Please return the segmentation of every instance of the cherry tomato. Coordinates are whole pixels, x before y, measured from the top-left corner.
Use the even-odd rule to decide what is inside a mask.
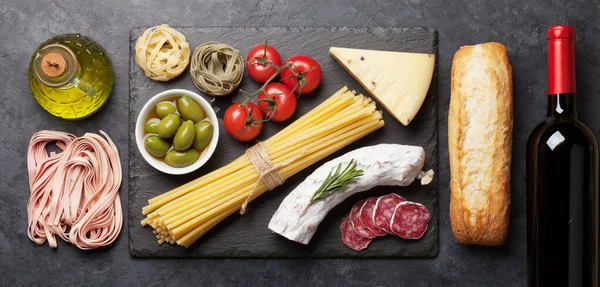
[[[283,122],[290,118],[295,112],[297,105],[296,95],[289,88],[282,84],[278,83],[269,83],[265,88],[265,92],[260,92],[257,99],[258,105],[265,118],[275,122]]]
[[[289,58],[283,64],[291,63],[291,68],[294,72],[294,73],[289,69],[285,69],[280,73],[281,81],[284,85],[291,89],[296,93],[301,94],[306,94],[315,90],[321,82],[322,72],[320,65],[315,60],[308,56],[302,55],[297,55]]]
[[[244,142],[252,140],[258,136],[262,129],[262,124],[263,116],[259,108],[256,104],[249,102],[244,106],[242,102],[238,102],[231,105],[226,111],[224,115],[224,126],[228,133],[235,139]]]
[[[278,52],[273,46],[267,45],[265,50],[265,44],[259,44],[251,49],[248,54],[246,61],[246,69],[251,78],[257,82],[261,83],[265,82],[277,72],[277,68],[267,63],[270,62],[279,67],[281,66],[281,58]]]

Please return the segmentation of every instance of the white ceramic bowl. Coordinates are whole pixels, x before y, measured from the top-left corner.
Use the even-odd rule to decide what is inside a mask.
[[[165,173],[175,175],[186,174],[196,170],[205,164],[215,151],[218,142],[219,132],[219,127],[218,120],[214,111],[210,104],[201,96],[191,91],[183,89],[171,89],[160,93],[154,96],[144,105],[137,118],[135,132],[136,143],[139,151],[142,155],[146,162],[156,169]],[[201,154],[198,160],[190,166],[179,168],[172,167],[154,157],[147,152],[144,145],[144,139],[146,119],[151,110],[155,108],[158,103],[172,98],[178,96],[188,96],[197,102],[202,108],[213,125],[213,135],[209,144]]]

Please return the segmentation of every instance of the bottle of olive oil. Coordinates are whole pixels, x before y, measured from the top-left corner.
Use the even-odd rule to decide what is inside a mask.
[[[113,82],[113,72],[111,60],[101,46],[90,38],[76,34],[67,34],[54,37],[41,44],[32,56],[28,73],[31,91],[34,97],[45,110],[58,117],[66,119],[78,119],[86,117],[94,113],[106,102],[110,95]]]

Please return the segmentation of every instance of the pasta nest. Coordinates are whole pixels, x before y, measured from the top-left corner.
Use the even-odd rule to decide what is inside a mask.
[[[192,56],[190,71],[191,77],[197,87],[202,91],[212,96],[222,96],[227,95],[235,91],[241,82],[244,70],[244,62],[238,51],[229,45],[213,41],[211,41],[196,47]]]
[[[189,63],[190,51],[189,44],[181,33],[170,27],[166,24],[148,28],[138,39],[135,46],[136,54],[136,62],[144,71],[146,76],[157,81],[168,81],[180,75],[187,67]]]

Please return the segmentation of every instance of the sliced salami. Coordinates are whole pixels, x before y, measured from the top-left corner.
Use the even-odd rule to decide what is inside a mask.
[[[361,209],[359,213],[359,220],[363,226],[371,231],[374,235],[379,236],[383,236],[388,235],[386,231],[381,229],[376,226],[373,218],[374,214],[375,207],[378,197],[371,197],[366,200]]]
[[[368,246],[372,239],[365,238],[361,236],[354,232],[354,228],[348,218],[344,218],[340,226],[340,230],[342,235],[342,240],[345,245],[350,248],[356,251],[360,251],[364,249]]]
[[[375,226],[381,229],[390,234],[394,234],[390,229],[390,223],[395,209],[399,203],[406,201],[404,198],[394,193],[390,193],[392,194],[385,195],[378,198],[374,210],[373,219]]]
[[[358,201],[352,208],[348,217],[348,220],[352,223],[353,227],[355,233],[363,237],[370,239],[371,239],[377,236],[371,231],[371,230],[364,226],[360,220],[360,213],[363,206],[366,201],[365,199]]]
[[[417,203],[406,201],[397,204],[390,223],[390,228],[393,233],[404,239],[419,239],[423,236],[427,229],[428,223],[430,219],[430,213],[424,205]]]

